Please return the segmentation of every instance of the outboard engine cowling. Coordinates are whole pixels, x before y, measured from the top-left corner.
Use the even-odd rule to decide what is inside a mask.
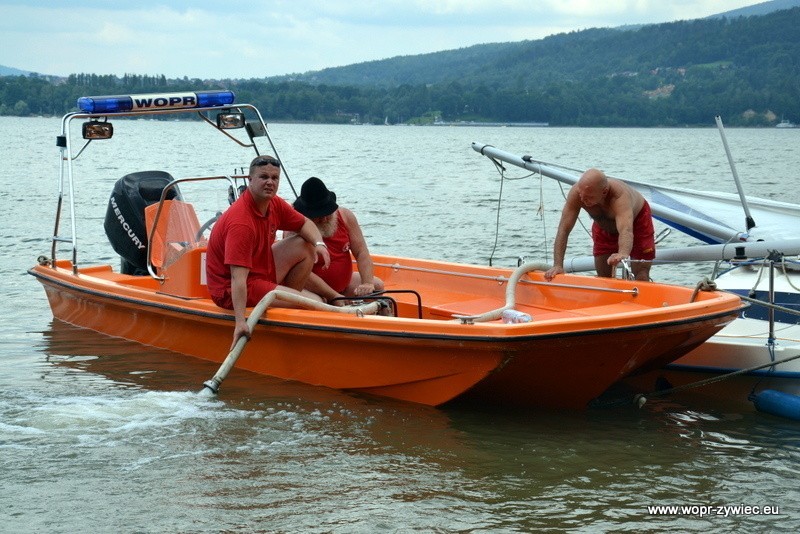
[[[145,219],[145,207],[159,201],[163,190],[174,179],[169,173],[162,171],[143,171],[126,175],[115,183],[109,202],[104,222],[104,228],[113,248],[122,257],[121,270],[124,274],[147,275],[147,233]],[[168,192],[167,199],[182,199],[176,186]]]

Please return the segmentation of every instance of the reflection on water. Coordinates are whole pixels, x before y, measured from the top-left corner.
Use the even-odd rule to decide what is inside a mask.
[[[395,504],[402,503],[413,516],[417,501],[428,502],[433,494],[458,492],[458,463],[473,454],[462,432],[453,429],[445,412],[428,407],[355,397],[342,392],[281,381],[234,370],[224,384],[218,399],[198,394],[201,382],[215,372],[215,367],[201,361],[88,332],[54,321],[43,337],[43,352],[51,365],[42,378],[48,382],[57,379],[50,373],[67,373],[58,379],[72,383],[74,389],[56,397],[34,399],[39,393],[19,392],[4,408],[22,401],[40,404],[34,412],[13,414],[5,429],[17,444],[14,462],[6,467],[16,469],[38,457],[35,478],[53,476],[81,479],[81,488],[70,485],[73,491],[98,491],[110,484],[112,496],[131,482],[139,486],[138,504],[166,513],[164,502],[190,504],[214,518],[224,510],[241,519],[240,511],[255,520],[302,530],[322,523],[345,526],[354,522],[347,504],[356,494],[368,502],[374,527],[384,530],[405,520]],[[124,525],[135,519],[132,513],[98,523],[104,529]],[[176,519],[165,528],[196,529],[196,522]],[[33,481],[23,476],[12,483],[22,492]],[[85,478],[101,466],[105,475],[95,482]],[[235,529],[237,525],[224,515],[214,520]],[[64,514],[77,503],[63,501]],[[442,518],[442,525],[451,524],[454,518]]]
[[[760,415],[696,410],[670,401],[651,401],[641,411],[630,406],[579,413],[524,411],[456,405],[439,409],[348,394],[344,392],[278,380],[233,370],[216,398],[199,394],[201,383],[215,372],[216,365],[165,351],[155,350],[53,321],[43,333],[41,351],[46,362],[40,374],[48,389],[6,390],[2,404],[6,472],[16,473],[6,488],[25,495],[46,495],[48,504],[37,527],[47,529],[54,517],[72,518],[75,527],[91,515],[96,529],[144,529],[157,517],[158,530],[236,529],[317,530],[522,530],[560,528],[594,531],[622,525],[631,530],[653,529],[648,504],[741,503],[743,483],[761,504],[791,505],[773,497],[774,480],[796,470],[799,427],[793,423],[766,421]],[[117,511],[113,517],[93,517],[94,504],[73,496],[104,495],[104,505]],[[681,527],[680,518],[658,518],[663,524]],[[30,523],[29,513],[18,509],[16,515]],[[24,412],[15,405],[37,406]]]

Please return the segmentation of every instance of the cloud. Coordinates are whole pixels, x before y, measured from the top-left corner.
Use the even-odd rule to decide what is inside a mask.
[[[37,72],[62,75],[81,72],[104,74],[164,74],[169,77],[234,78],[260,77],[307,71],[403,55],[413,55],[486,43],[538,39],[556,33],[598,27],[661,22],[705,16],[750,4],[749,0],[608,0],[601,2],[590,0],[389,0],[368,2],[355,0],[214,0],[141,0],[131,4],[96,0],[64,0],[47,4],[38,0],[0,0],[0,9],[5,14],[0,23],[0,64]]]

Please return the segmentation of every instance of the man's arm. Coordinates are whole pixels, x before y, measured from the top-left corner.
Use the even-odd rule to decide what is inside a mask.
[[[633,230],[633,208],[629,195],[622,195],[612,203],[612,208],[618,235],[618,248],[617,253],[611,255],[606,262],[614,268],[622,260],[630,257],[633,246],[633,241],[634,237]]]
[[[578,193],[574,186],[568,194],[562,213],[554,243],[553,263],[553,267],[545,273],[546,280],[552,280],[556,275],[564,272],[564,260],[569,236],[577,220],[580,210],[580,201]]]
[[[232,347],[242,335],[250,338],[250,330],[247,324],[245,315],[247,296],[247,278],[249,273],[249,269],[245,267],[231,265],[231,296],[235,318],[235,326],[233,336]]]
[[[323,259],[324,267],[326,270],[330,264],[330,256],[326,247],[321,245],[317,246],[318,243],[324,243],[321,233],[314,222],[307,218],[306,217],[304,224],[297,233],[306,241],[314,245],[315,255],[315,264],[317,260],[318,262],[320,255]]]

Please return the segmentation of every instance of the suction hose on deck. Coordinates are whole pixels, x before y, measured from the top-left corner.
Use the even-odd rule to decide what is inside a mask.
[[[467,319],[473,322],[484,322],[496,320],[501,318],[504,311],[514,308],[516,288],[521,277],[529,272],[537,270],[546,270],[551,267],[547,264],[536,262],[531,262],[519,266],[510,276],[506,290],[506,303],[503,307],[475,316],[466,316],[456,315],[455,319],[463,321]]]
[[[277,299],[294,304],[306,309],[365,315],[377,313],[382,304],[377,301],[359,306],[347,307],[338,307],[316,301],[300,295],[280,290],[273,290],[266,294],[253,309],[247,320],[248,326],[252,335],[256,325],[269,306]],[[204,388],[201,392],[209,391],[213,394],[217,393],[222,382],[235,364],[249,338],[243,335],[238,339],[215,375],[203,384]]]

